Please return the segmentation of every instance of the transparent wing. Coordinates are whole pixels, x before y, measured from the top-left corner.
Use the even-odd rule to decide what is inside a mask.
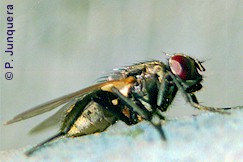
[[[54,114],[39,124],[33,128],[31,129],[29,133],[31,134],[38,133],[59,125],[65,116],[65,115],[69,109],[70,108],[79,100],[77,99],[73,99],[73,100],[64,105],[63,107]]]
[[[129,77],[122,80],[114,80],[101,83],[94,85],[78,91],[72,93],[58,98],[50,101],[46,103],[42,104],[24,112],[16,116],[12,119],[3,124],[5,124],[5,125],[13,123],[30,118],[41,114],[49,111],[71,100],[76,98],[80,98],[87,94],[91,93],[96,90],[101,89],[105,91],[111,91],[110,88],[114,86],[119,87],[122,89],[130,87],[131,84],[135,82],[135,78],[133,77]]]
[[[12,119],[4,123],[5,125],[10,124],[23,120],[36,116],[54,109],[59,106],[66,103],[67,102],[73,99],[82,97],[83,96],[95,90],[96,90],[109,83],[110,82],[103,82],[105,83],[100,83],[89,87],[72,93],[58,98],[45,103],[37,106],[20,114],[16,116]]]

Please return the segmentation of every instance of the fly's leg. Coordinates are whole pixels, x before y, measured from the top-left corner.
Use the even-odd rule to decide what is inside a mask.
[[[168,73],[166,73],[163,78],[165,78],[161,81],[161,85],[160,83],[157,99],[157,105],[160,111],[161,110],[163,112],[167,110],[168,107],[172,102],[178,90],[178,88],[176,86]]]
[[[75,121],[80,114],[82,110],[83,109],[79,108],[80,112],[75,114],[75,115],[72,116],[72,118],[68,118],[66,115],[66,119],[69,119],[69,121],[66,121],[67,124],[64,129],[63,129],[57,134],[46,140],[39,144],[38,144],[26,152],[24,153],[28,156],[29,156],[46,144],[52,141],[61,137],[65,136],[69,130],[71,126]],[[88,104],[89,100],[89,96],[88,96],[84,99],[86,101],[82,102],[80,101],[75,104],[76,107],[79,103],[83,104],[82,106],[86,107],[85,106]],[[75,107],[74,107],[70,113],[68,114],[72,114],[72,111],[74,111]],[[88,99],[88,100],[86,99],[87,97]]]
[[[128,98],[121,93],[117,88],[113,87],[111,89],[116,96],[119,97],[119,98],[125,106],[126,105],[130,110],[137,112],[140,116],[146,120],[149,120],[147,121],[151,120],[152,115],[151,114],[149,111],[141,108]]]
[[[127,106],[131,111],[135,111],[136,112],[143,118],[151,123],[159,133],[162,139],[162,140],[166,140],[166,137],[162,128],[161,123],[162,122],[154,123],[152,120],[152,113],[147,110],[147,109],[143,107],[144,108],[139,107],[137,104],[136,104],[131,100],[122,94],[117,88],[113,87],[111,88],[114,94],[121,100],[123,104]],[[141,106],[143,104],[139,105]]]
[[[131,115],[131,118],[129,118],[120,111],[115,106],[111,104],[109,104],[100,98],[98,97],[93,97],[92,100],[102,106],[102,108],[103,108],[107,110],[120,120],[124,122],[128,125],[136,124],[137,122],[137,117],[136,119],[135,115]]]
[[[46,144],[58,138],[65,136],[68,132],[73,124],[83,111],[83,108],[87,106],[87,105],[91,100],[92,93],[91,93],[87,95],[81,100],[76,102],[75,105],[72,109],[66,116],[63,122],[64,123],[59,133],[46,140],[39,144],[35,146],[26,152],[24,153],[28,156],[29,156]],[[97,92],[92,92],[95,93]]]
[[[210,107],[202,105],[199,104],[196,97],[193,93],[191,93],[187,95],[191,96],[190,97],[192,102],[191,105],[200,110],[204,110],[208,111],[217,112],[225,114],[230,114],[224,110],[238,109],[242,109],[243,107],[243,106],[228,107],[220,108]]]
[[[162,140],[165,141],[166,141],[166,137],[162,127],[161,122],[153,123],[155,122],[150,121],[150,122],[159,133]]]
[[[222,108],[211,107],[202,105],[198,103],[196,96],[192,93],[188,93],[184,90],[183,86],[179,83],[175,76],[170,72],[168,72],[178,88],[182,93],[186,100],[188,102],[194,107],[200,110],[215,112],[225,114],[229,114],[229,112],[225,112],[224,110],[237,109],[243,108],[243,106],[230,107]]]
[[[154,118],[150,118],[152,119],[148,121],[153,125],[156,130],[158,130],[160,135],[163,141],[164,140],[165,142],[166,138],[165,134],[162,128],[161,121],[161,120],[164,121],[166,120],[164,116],[159,113],[156,109],[153,109],[152,113],[150,114],[156,115],[159,119],[159,121],[155,123],[155,122],[151,120]],[[139,99],[135,97],[136,106],[137,104],[141,109],[146,111],[147,110],[143,104],[142,104],[140,100],[137,100]]]
[[[35,146],[29,150],[24,153],[26,154],[24,155],[29,156],[34,153],[34,152],[45,144],[50,142],[65,135],[65,133],[61,132],[57,134],[50,138]]]
[[[158,95],[157,100],[157,105],[160,107],[162,104],[163,97],[166,89],[167,88],[169,83],[168,82],[166,79],[163,81],[162,81],[159,87]]]

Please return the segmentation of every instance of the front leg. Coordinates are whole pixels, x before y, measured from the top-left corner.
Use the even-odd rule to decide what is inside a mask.
[[[243,108],[243,106],[230,107],[222,108],[211,107],[202,105],[198,103],[196,96],[192,93],[187,93],[183,87],[178,81],[174,75],[170,72],[168,72],[178,88],[182,93],[186,100],[188,102],[194,107],[200,110],[215,112],[225,114],[229,114],[229,112],[225,112],[224,110],[237,109]]]
[[[161,82],[159,88],[157,99],[157,105],[162,112],[166,111],[168,107],[172,102],[175,97],[176,93],[177,93],[178,89],[168,73],[166,73],[163,78],[164,78]]]

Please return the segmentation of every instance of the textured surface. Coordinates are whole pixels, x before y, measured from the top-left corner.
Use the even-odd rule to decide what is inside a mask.
[[[209,113],[205,113],[198,116],[182,118],[172,119],[164,126],[164,130],[168,139],[166,143],[162,142],[158,134],[154,128],[146,122],[143,122],[135,126],[130,127],[126,126],[122,123],[118,123],[102,133],[72,139],[64,138],[58,140],[50,144],[38,151],[28,158],[22,153],[30,147],[30,146],[15,150],[3,151],[0,152],[0,161],[149,161],[192,161],[243,161],[243,118],[242,120],[243,110],[235,110],[229,115],[224,115]]]

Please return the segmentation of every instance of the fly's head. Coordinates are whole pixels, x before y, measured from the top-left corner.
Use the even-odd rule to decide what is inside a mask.
[[[202,87],[201,83],[202,79],[202,75],[198,73],[200,72],[198,71],[205,71],[205,69],[202,64],[203,63],[194,58],[181,54],[174,54],[169,58],[168,65],[171,71],[176,77],[177,79],[184,88],[188,93],[194,92],[200,90]]]

